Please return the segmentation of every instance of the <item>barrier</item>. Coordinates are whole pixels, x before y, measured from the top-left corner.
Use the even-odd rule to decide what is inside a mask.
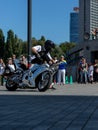
[[[73,79],[71,75],[70,78],[70,84],[73,84]]]
[[[65,83],[68,84],[69,83],[68,80],[68,76],[65,76]]]
[[[65,82],[66,84],[70,83],[68,84],[73,84],[73,80],[72,76],[68,76],[70,77],[66,76],[65,78]]]

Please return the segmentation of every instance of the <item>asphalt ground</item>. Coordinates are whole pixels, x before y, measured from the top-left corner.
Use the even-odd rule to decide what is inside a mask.
[[[48,89],[48,90],[44,92],[40,92],[36,89],[17,89],[16,91],[12,92],[8,91],[5,87],[6,86],[0,86],[0,130],[98,130],[98,83],[88,84],[82,84],[75,83],[71,84],[67,84],[63,86],[54,85],[55,89]]]

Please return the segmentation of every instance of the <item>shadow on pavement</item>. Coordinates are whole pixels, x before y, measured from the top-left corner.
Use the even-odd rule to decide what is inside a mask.
[[[33,96],[35,95],[0,95],[0,130],[7,130],[8,128],[12,130],[12,129],[19,130],[45,130],[73,130],[73,128],[77,130],[83,129],[81,130],[86,130],[90,127],[95,127],[91,130],[98,130],[97,127],[98,129],[98,96],[56,96],[50,95],[52,96],[46,95],[42,95],[44,96],[39,95]],[[93,125],[92,123],[93,121]]]

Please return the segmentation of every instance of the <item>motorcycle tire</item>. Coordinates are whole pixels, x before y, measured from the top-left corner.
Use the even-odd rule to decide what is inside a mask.
[[[17,88],[17,84],[13,82],[9,79],[6,81],[6,86],[7,90],[11,91],[15,91]]]
[[[48,79],[51,79],[51,75],[50,72],[46,71],[47,72],[44,72],[38,76],[37,80],[36,81],[36,86],[40,92],[44,92],[45,91],[49,88],[50,84],[50,80]]]

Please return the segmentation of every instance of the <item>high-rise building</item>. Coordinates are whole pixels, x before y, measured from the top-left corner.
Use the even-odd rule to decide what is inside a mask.
[[[98,59],[98,0],[79,0],[79,44],[78,44],[73,48],[69,51],[68,52],[69,55],[68,58],[70,65],[68,65],[72,67],[72,71],[71,73],[74,79],[73,80],[77,79],[75,71],[75,66],[77,69],[77,63],[79,63],[81,57],[85,57],[87,61],[87,63],[92,63],[94,64],[96,59],[97,61]],[[92,29],[93,30],[96,32],[95,30],[97,29],[96,37],[93,37],[93,35],[96,35],[92,33]]]
[[[79,0],[79,23],[80,27],[79,29],[80,33],[79,34],[80,38],[79,36],[80,42],[84,41],[85,37],[86,34],[87,37],[85,38],[89,38],[90,37],[91,40],[92,38],[92,31],[93,31],[98,28],[98,0]],[[89,36],[87,36],[88,34]]]
[[[73,42],[78,43],[79,41],[79,12],[73,12],[71,13],[70,14],[70,42]]]

